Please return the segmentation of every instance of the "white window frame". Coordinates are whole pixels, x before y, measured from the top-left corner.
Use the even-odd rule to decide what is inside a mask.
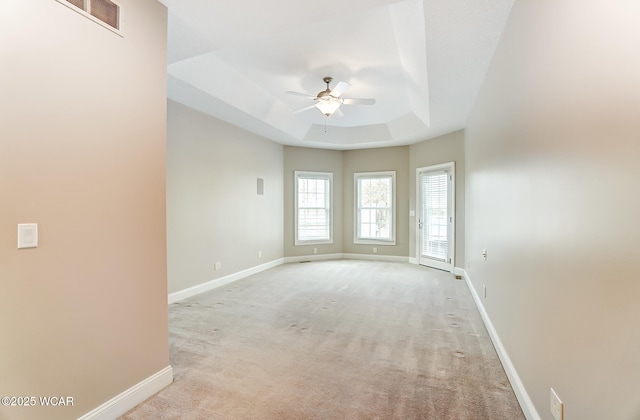
[[[416,258],[419,265],[423,265],[443,270],[450,272],[454,272],[455,266],[455,254],[456,200],[456,179],[455,175],[456,169],[455,162],[444,163],[416,169],[416,206],[417,214],[415,219],[416,225]],[[448,254],[447,258],[444,262],[428,258],[422,256],[423,224],[423,210],[420,174],[432,173],[442,171],[449,174],[448,189],[448,214],[450,226],[448,230]]]
[[[381,171],[379,172],[364,172],[354,173],[354,244],[366,244],[389,245],[396,245],[396,171]],[[362,238],[359,231],[360,201],[358,185],[358,179],[383,178],[390,177],[392,181],[392,189],[391,218],[391,230],[389,239],[384,239]]]
[[[324,172],[294,171],[294,243],[296,246],[301,245],[328,244],[333,243],[333,173]],[[329,237],[326,239],[319,239],[303,240],[299,239],[298,230],[298,216],[299,212],[298,203],[298,180],[301,178],[311,178],[328,180],[329,186],[329,194],[326,195],[326,206],[328,217]]]

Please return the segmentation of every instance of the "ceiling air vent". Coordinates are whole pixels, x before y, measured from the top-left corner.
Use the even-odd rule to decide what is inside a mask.
[[[65,0],[65,3],[72,5],[96,19],[106,24],[115,29],[119,29],[119,6],[111,1],[109,0]]]

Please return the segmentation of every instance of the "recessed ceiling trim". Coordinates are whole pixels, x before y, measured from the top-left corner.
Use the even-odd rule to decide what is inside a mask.
[[[207,0],[161,0],[169,9],[169,59],[174,62],[168,65],[170,98],[283,144],[312,145],[316,147],[356,148],[408,144],[464,128],[470,112],[514,0],[353,0],[349,2],[326,0],[321,4],[293,4],[288,0],[272,0],[269,5],[269,19],[256,12],[264,5],[256,0],[248,0],[223,5]],[[349,96],[377,99],[372,107],[341,106],[344,117],[325,117],[313,109],[293,115],[292,111],[307,105],[306,99],[285,94],[289,90],[315,94],[326,87],[320,81],[328,75],[351,84]],[[324,135],[325,123],[333,138]]]

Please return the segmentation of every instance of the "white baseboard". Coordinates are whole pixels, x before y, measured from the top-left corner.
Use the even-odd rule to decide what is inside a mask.
[[[229,275],[216,279],[172,293],[168,294],[168,305],[200,294],[228,284],[233,282],[258,273],[285,263],[292,263],[306,261],[313,261],[330,260],[347,259],[368,260],[398,262],[409,262],[409,257],[384,255],[380,254],[357,254],[336,253],[332,254],[318,254],[299,256],[287,257],[279,259]]]
[[[161,390],[173,382],[173,371],[171,366],[168,366],[130,388],[81,417],[77,420],[112,420],[122,415]]]
[[[333,254],[317,254],[300,256],[286,257],[284,259],[284,263],[293,263],[307,261],[333,260],[341,259],[343,254],[339,253]]]
[[[168,305],[185,299],[228,284],[260,272],[277,266],[283,264],[284,260],[283,258],[276,260],[247,269],[216,279],[211,280],[201,284],[169,294],[168,297]]]
[[[379,254],[361,254],[343,253],[342,256],[343,259],[368,260],[375,261],[402,262],[407,263],[409,262],[409,257],[401,256],[395,256]]]
[[[464,272],[464,269],[458,267],[454,267],[453,275],[462,276]],[[408,261],[410,264],[419,265],[418,258],[414,257],[409,257]]]
[[[398,262],[408,262],[410,258],[401,256],[394,256],[379,254],[362,254],[340,253],[336,253],[332,254],[319,254],[289,257],[284,258],[284,263],[290,263],[310,261],[331,260],[347,259],[368,260]]]
[[[504,347],[479,296],[474,287],[466,270],[459,268],[455,269],[456,275],[459,271],[463,275],[485,325],[510,382],[516,396],[519,402],[525,416],[529,420],[541,420],[541,419],[519,376]]]

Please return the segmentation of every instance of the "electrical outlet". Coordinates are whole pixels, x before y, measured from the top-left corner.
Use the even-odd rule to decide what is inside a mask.
[[[378,248],[374,247],[373,249],[373,253],[376,254],[377,254],[378,250]]]
[[[483,261],[487,261],[487,252],[484,248],[482,251],[482,257]]]
[[[313,248],[313,254],[317,254],[318,250],[317,252],[317,248]]]
[[[261,258],[262,256],[262,251],[258,251],[257,254],[257,258]]]
[[[563,420],[563,404],[557,395],[553,388],[550,388],[550,410],[555,420]]]
[[[221,269],[221,262],[215,262],[214,267],[214,268],[216,271]]]

